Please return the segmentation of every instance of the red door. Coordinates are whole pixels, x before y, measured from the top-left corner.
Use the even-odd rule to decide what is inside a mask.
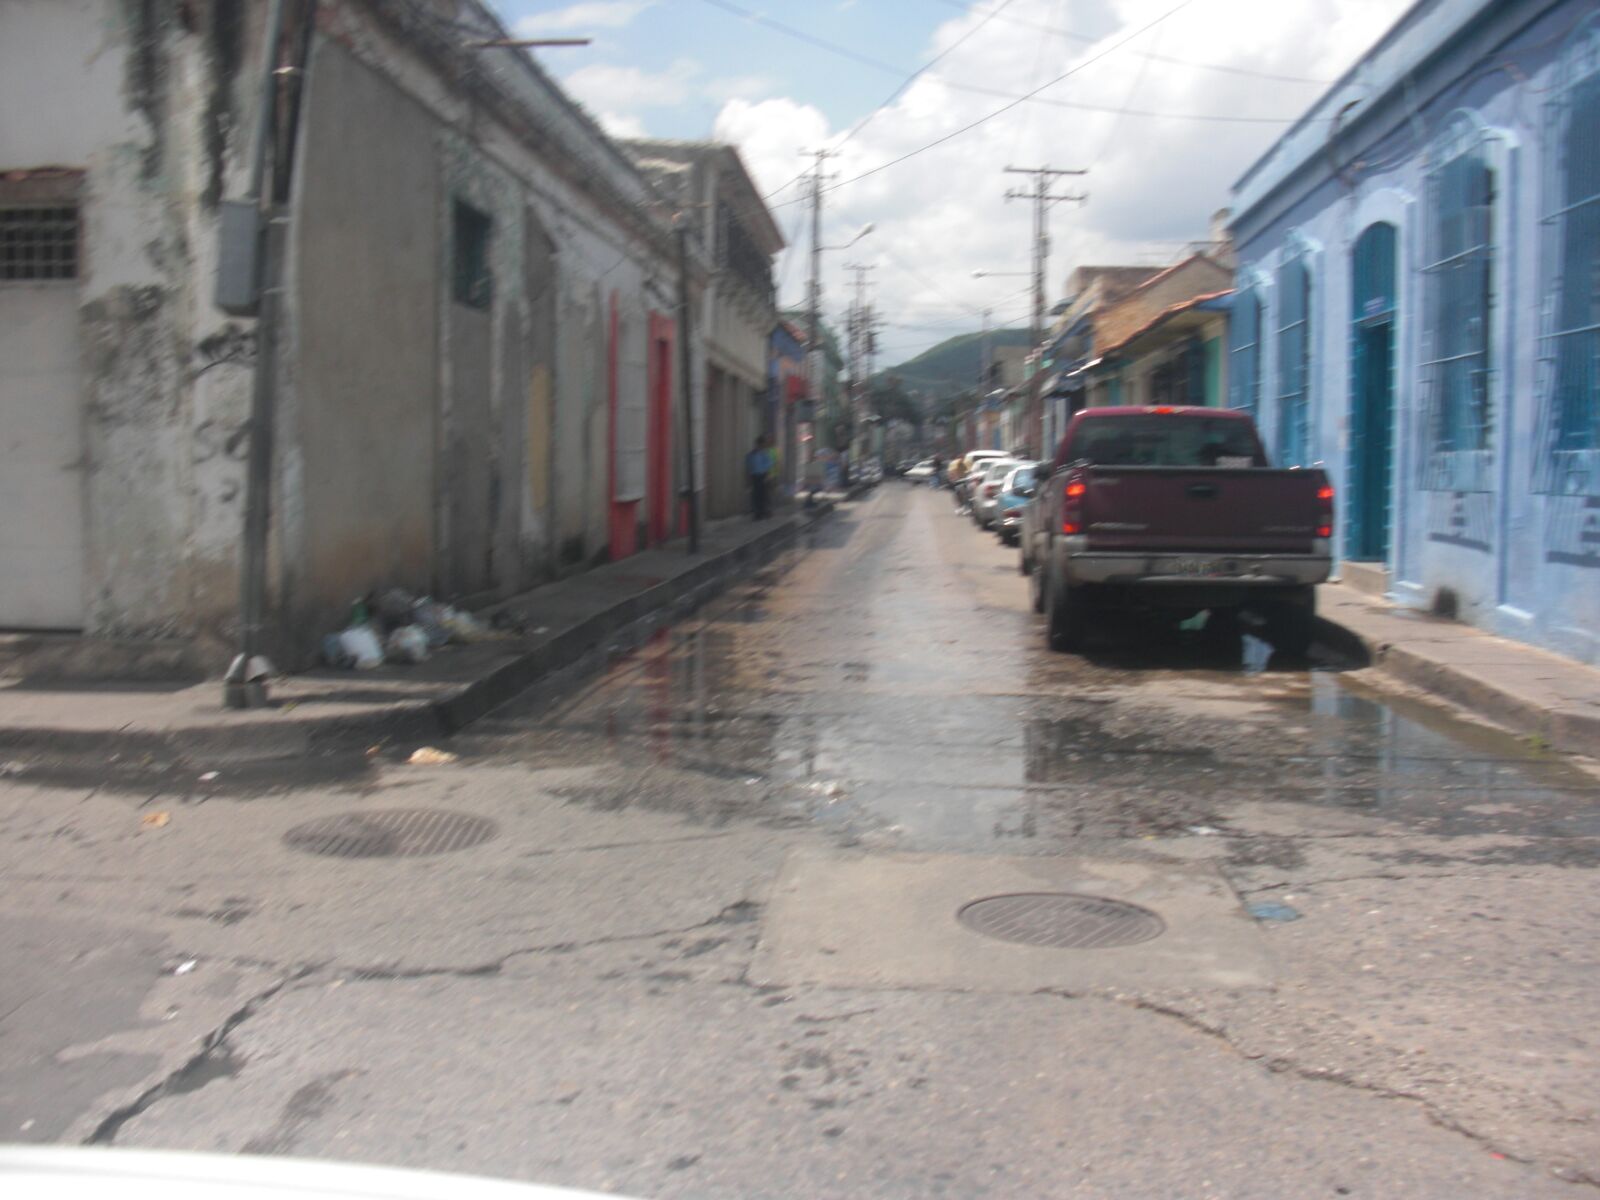
[[[649,536],[652,544],[659,544],[670,536],[673,505],[672,499],[671,416],[675,326],[670,318],[652,312],[650,319],[650,364],[646,495],[649,514]]]

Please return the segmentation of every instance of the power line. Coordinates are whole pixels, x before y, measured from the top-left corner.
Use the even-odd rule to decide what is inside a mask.
[[[1267,117],[1196,113],[1162,112],[1142,110],[1120,110],[1113,106],[1037,97],[1041,88],[1020,96],[1000,90],[960,82],[941,75],[930,75],[953,90],[994,97],[1011,99],[1016,103],[1030,101],[1051,106],[1083,111],[1106,112],[1123,111],[1124,115],[1158,119],[1172,119],[1228,123],[1285,125],[1293,123],[1298,117]],[[742,17],[864,66],[895,75],[903,74],[903,69],[826,40],[726,0],[703,0],[707,4]],[[1066,74],[1071,74],[1104,57],[1110,50],[1088,60]],[[1114,50],[1132,39],[1124,39],[1109,49]]]
[[[832,191],[863,179],[906,161],[978,127],[1016,107],[1037,93],[1057,84],[1107,56],[1188,6],[1194,0],[1181,0],[1178,4],[1096,55],[1040,86],[1032,92],[1013,100],[999,108],[924,145],[854,176],[831,185],[827,190]],[[707,0],[718,3],[722,0]]]
[[[1224,73],[1276,81],[1321,86],[1327,86],[1333,81],[1264,71],[1159,54],[1149,51],[1132,51],[1135,55],[1144,58]],[[1057,37],[1089,44],[1097,42],[1100,38],[1013,16],[1006,16],[1003,23],[1047,33]],[[939,0],[950,7],[965,12],[974,11],[968,0]],[[988,16],[999,15],[996,8]]]
[[[931,67],[958,48],[1009,5],[1014,0],[1001,0],[1000,4],[953,44],[908,75],[894,90],[854,124],[831,148],[836,151],[857,134],[891,103],[902,94],[907,87]],[[802,172],[761,198],[766,200],[782,191],[803,176]]]

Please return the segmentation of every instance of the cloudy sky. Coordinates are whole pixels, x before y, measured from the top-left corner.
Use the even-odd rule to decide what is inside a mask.
[[[824,203],[823,245],[843,243],[869,221],[876,229],[846,253],[825,254],[824,307],[835,317],[846,303],[846,262],[872,264],[873,300],[887,322],[880,363],[894,363],[956,332],[976,328],[986,307],[996,325],[1028,323],[1030,206],[1003,196],[1028,180],[1002,172],[1006,165],[1084,168],[1088,176],[1058,179],[1056,191],[1087,193],[1085,204],[1060,203],[1051,213],[1050,299],[1061,297],[1069,270],[1082,263],[1169,262],[1187,241],[1202,239],[1238,174],[1402,13],[1406,0],[829,0],[493,0],[509,25],[525,36],[590,36],[590,47],[540,50],[541,62],[613,132],[634,136],[714,138],[736,145],[793,247],[778,264],[782,302],[800,304],[807,271],[801,151],[837,146]]]

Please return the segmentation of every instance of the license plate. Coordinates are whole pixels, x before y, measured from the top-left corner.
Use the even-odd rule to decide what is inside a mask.
[[[1168,574],[1191,576],[1212,576],[1226,573],[1223,564],[1220,560],[1208,558],[1192,558],[1186,557],[1167,560],[1163,565],[1163,573]]]

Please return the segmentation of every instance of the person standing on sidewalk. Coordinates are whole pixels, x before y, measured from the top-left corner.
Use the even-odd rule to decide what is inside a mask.
[[[745,464],[751,498],[752,518],[757,521],[766,519],[769,515],[769,491],[775,460],[768,436],[764,434],[757,436],[752,450],[747,454]]]

